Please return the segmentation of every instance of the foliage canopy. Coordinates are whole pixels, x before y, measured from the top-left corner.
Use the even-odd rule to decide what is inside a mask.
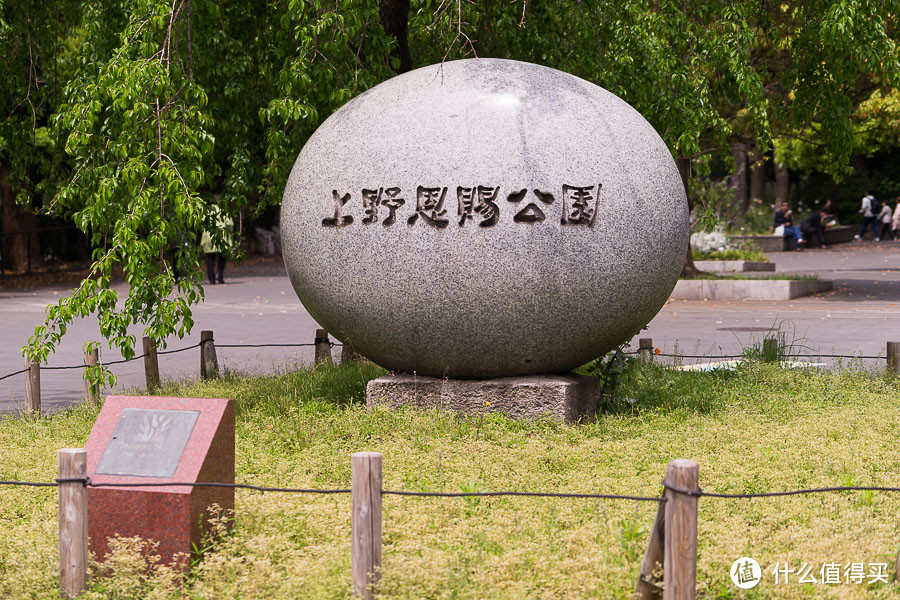
[[[247,3],[203,0],[153,0],[49,3],[5,0],[0,5],[0,174],[13,184],[19,200],[45,213],[67,217],[91,237],[94,250],[90,277],[53,307],[24,350],[35,359],[46,360],[73,319],[96,312],[104,336],[128,358],[135,352],[128,326],[140,322],[161,347],[169,334],[185,335],[192,326],[190,306],[203,298],[195,239],[201,230],[215,231],[215,205],[234,217],[278,202],[288,173],[299,149],[323,119],[348,100],[410,64],[414,67],[475,55],[525,60],[561,69],[601,85],[628,101],[654,125],[686,172],[703,172],[713,154],[727,154],[734,140],[751,140],[759,149],[813,130],[820,143],[816,159],[834,174],[845,171],[859,135],[852,118],[869,102],[894,98],[900,75],[896,43],[898,0],[814,0],[777,4],[749,1],[674,1],[489,2],[384,0],[380,2],[304,0]],[[130,288],[127,297],[120,299],[109,283],[120,267]],[[172,268],[177,261],[190,275],[176,282]],[[400,15],[401,29],[389,25],[387,14]]]

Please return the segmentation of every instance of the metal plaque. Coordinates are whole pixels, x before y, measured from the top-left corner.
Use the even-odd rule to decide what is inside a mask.
[[[176,469],[199,415],[199,411],[134,409],[126,408],[122,412],[107,446],[103,453],[95,472],[99,474],[156,477],[172,477]]]

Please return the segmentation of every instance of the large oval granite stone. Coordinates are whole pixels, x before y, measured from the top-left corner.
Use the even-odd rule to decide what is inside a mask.
[[[322,124],[301,151],[288,180],[282,209],[283,253],[292,284],[308,312],[333,335],[389,370],[437,377],[475,378],[564,373],[606,352],[635,335],[662,307],[676,283],[686,252],[689,235],[688,207],[677,168],[663,141],[643,117],[620,98],[589,82],[551,68],[507,60],[469,59],[423,68],[388,80],[347,103]]]

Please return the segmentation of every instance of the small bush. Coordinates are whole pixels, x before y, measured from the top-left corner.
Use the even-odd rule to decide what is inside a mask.
[[[768,257],[761,251],[756,249],[738,248],[727,248],[723,251],[695,252],[693,255],[694,260],[712,260],[735,261],[740,260],[758,262],[769,262]]]

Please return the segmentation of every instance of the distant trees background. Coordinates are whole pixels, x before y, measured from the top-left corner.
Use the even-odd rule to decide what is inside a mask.
[[[442,0],[303,0],[247,2],[200,0],[86,0],[48,3],[35,0],[0,0],[0,200],[4,232],[31,229],[43,218],[74,224],[89,240],[91,275],[52,308],[26,349],[33,358],[46,359],[73,318],[96,312],[104,335],[127,356],[133,355],[134,339],[125,328],[137,322],[161,345],[169,334],[184,335],[192,326],[190,306],[202,298],[199,273],[175,282],[172,264],[199,265],[198,249],[189,241],[205,228],[214,230],[215,206],[243,220],[278,206],[288,172],[302,145],[320,123],[347,100],[391,76],[424,65],[471,56],[512,58],[551,66],[590,80],[623,97],[647,118],[668,144],[686,182],[731,176],[736,211],[746,211],[754,200],[788,196],[789,190],[849,202],[863,181],[892,194],[900,191],[900,176],[878,166],[896,163],[898,105],[897,0],[808,0],[803,2],[579,0],[574,2]],[[9,268],[20,268],[26,250],[38,257],[41,249],[26,247],[20,236],[5,235],[0,257]],[[121,268],[131,289],[122,299],[110,287],[111,276]]]

